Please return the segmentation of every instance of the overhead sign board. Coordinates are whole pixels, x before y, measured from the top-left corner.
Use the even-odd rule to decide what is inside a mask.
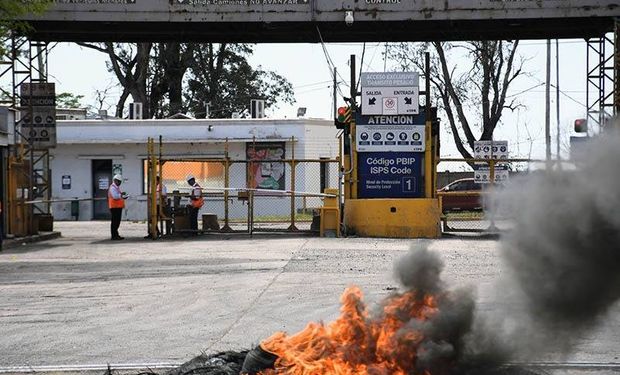
[[[308,5],[310,0],[231,0],[175,0],[174,3],[179,5],[202,6],[249,6],[256,7],[261,6],[276,5]]]
[[[206,0],[52,0],[53,5],[50,11],[43,15],[43,20],[48,20],[53,16],[59,16],[53,12],[79,11],[88,12],[110,9],[119,13],[129,9],[135,12],[141,12],[141,17],[129,14],[123,15],[122,20],[134,18],[149,19],[144,17],[150,13],[166,13],[164,17],[169,18],[169,13],[181,12],[178,8],[195,8],[197,12],[208,6],[226,7],[230,12],[244,12],[249,7],[266,8],[266,12],[273,8],[283,8],[303,5],[302,11],[307,14],[307,21],[336,21],[336,16],[343,21],[343,11],[349,10],[354,12],[355,21],[401,21],[468,20],[546,18],[606,16],[611,17],[618,16],[617,0],[478,0],[443,0],[440,6],[431,7],[428,2],[407,0],[339,0]],[[187,21],[199,21],[199,14],[187,14]],[[291,15],[280,15],[282,22],[290,20]],[[446,34],[452,30],[435,30]],[[66,18],[71,21],[80,21],[80,19]],[[220,22],[228,21],[220,18]],[[21,0],[25,2],[35,0]],[[234,22],[241,21],[235,18]]]
[[[395,0],[139,0],[54,0],[46,13],[24,16],[33,23],[29,34],[33,40],[58,41],[113,41],[126,42],[166,40],[184,42],[277,42],[396,41],[533,39],[598,37],[614,30],[614,19],[620,16],[619,0],[455,0],[433,1]],[[344,22],[344,11],[353,11],[353,24],[349,26]],[[36,0],[21,0],[28,3]]]
[[[381,72],[379,73],[362,73],[360,78],[362,94],[362,115],[411,115],[419,113],[419,77],[417,72]]]
[[[27,142],[35,149],[46,149],[56,147],[56,130],[55,83],[23,83],[20,87],[20,132]]]
[[[422,169],[423,153],[388,152],[378,153],[358,153],[358,196],[361,198],[416,198],[422,196],[422,191],[421,184],[423,180],[422,175]]]

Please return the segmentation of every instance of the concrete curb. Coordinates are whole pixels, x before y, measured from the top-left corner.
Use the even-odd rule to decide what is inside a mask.
[[[36,235],[29,236],[9,239],[4,239],[2,243],[2,249],[16,248],[22,245],[34,243],[56,239],[61,237],[61,232],[42,232]]]

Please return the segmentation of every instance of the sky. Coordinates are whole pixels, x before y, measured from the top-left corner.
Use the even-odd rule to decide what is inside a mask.
[[[294,88],[296,103],[267,111],[267,116],[274,118],[295,118],[298,106],[307,108],[306,117],[332,119],[332,72],[321,44],[258,44],[250,61],[253,66],[261,65],[264,69],[274,71],[287,78]],[[523,67],[527,74],[515,82],[508,93],[508,97],[517,97],[522,107],[513,112],[506,110],[503,114],[501,123],[496,130],[494,140],[508,140],[511,158],[545,158],[545,88],[546,40],[529,40],[520,42],[519,55],[528,60]],[[115,98],[119,95],[120,89],[116,85],[115,77],[106,70],[106,57],[101,53],[69,43],[59,43],[51,49],[49,60],[50,81],[56,82],[58,93],[65,92],[84,95],[83,104],[95,104],[95,91],[110,88],[109,112],[114,113]],[[561,155],[567,158],[569,140],[575,119],[586,117],[586,43],[582,40],[559,40],[561,107],[560,117]],[[343,93],[348,93],[349,68],[348,63],[350,54],[356,54],[359,68],[363,47],[363,43],[337,43],[326,45],[327,54],[337,68],[341,79],[340,87]],[[395,67],[393,62],[384,60],[385,45],[381,43],[367,43],[363,66],[363,72],[393,71]],[[442,157],[459,157],[450,134],[446,130],[448,121],[442,121]],[[555,157],[556,133],[555,91],[552,87],[551,117],[552,139],[552,151]],[[552,43],[552,84],[555,85],[555,41]],[[466,58],[458,58],[451,63],[466,66],[468,62]],[[345,105],[340,98],[337,105]],[[480,129],[474,129],[475,135],[479,134]]]

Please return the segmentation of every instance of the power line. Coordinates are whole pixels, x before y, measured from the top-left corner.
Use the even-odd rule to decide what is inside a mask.
[[[507,96],[507,98],[515,97],[524,93],[529,92],[537,88],[545,85],[545,83],[536,78],[532,77],[533,78],[538,82],[538,84],[520,92]],[[567,92],[576,93],[583,93],[583,91],[567,91],[559,90],[560,93],[567,98],[579,105],[585,108],[587,108],[587,106],[578,100],[567,94]],[[550,86],[557,89],[557,85],[551,84]]]
[[[332,71],[334,70],[335,66],[328,51],[319,28],[317,24],[316,29],[319,36],[322,49],[330,70],[330,74],[333,78],[333,74]],[[341,90],[339,85],[337,85],[337,89],[339,94],[343,97],[344,97],[344,95]],[[336,72],[337,76],[343,81],[346,82],[346,81],[340,74],[336,69]]]
[[[294,86],[293,89],[296,89],[308,87],[319,85],[327,83],[330,83],[334,80],[327,80],[325,81],[317,82],[313,83],[298,85],[299,86]]]
[[[358,92],[361,81],[361,75],[363,68],[365,55],[366,49],[366,43],[364,43],[363,46],[361,59],[360,64],[360,68],[358,78],[358,80],[355,87],[355,92]]]
[[[544,85],[544,83],[540,83],[536,85],[524,90],[514,94],[508,95],[507,94],[506,98],[510,98],[526,93],[535,89],[543,85]]]
[[[298,92],[296,92],[296,95],[300,95],[312,92],[320,91],[321,90],[329,89],[333,86],[332,85],[328,85],[328,86],[321,87],[305,90]]]

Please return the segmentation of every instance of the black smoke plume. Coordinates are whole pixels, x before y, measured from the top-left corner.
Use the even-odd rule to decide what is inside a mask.
[[[497,280],[493,310],[482,312],[476,309],[475,296],[472,290],[448,290],[441,278],[443,263],[439,255],[422,246],[413,248],[409,254],[399,260],[395,267],[395,274],[405,288],[422,294],[429,293],[437,296],[438,313],[426,321],[411,319],[403,329],[422,332],[424,337],[419,346],[416,369],[422,373],[428,371],[433,374],[494,373],[507,361],[543,359],[550,353],[568,355],[581,334],[594,327],[620,298],[620,138],[615,134],[607,134],[605,138],[594,140],[584,158],[577,163],[569,163],[519,178],[493,197],[495,211],[511,212],[512,229],[501,239],[500,246],[507,276]]]
[[[507,349],[486,329],[475,322],[476,305],[473,289],[467,288],[448,290],[441,277],[444,265],[438,253],[429,251],[426,246],[414,246],[409,253],[398,261],[395,267],[396,276],[405,288],[421,296],[429,294],[435,296],[438,311],[426,320],[409,319],[406,325],[401,329],[405,337],[409,331],[422,333],[423,340],[417,345],[418,354],[415,367],[418,373],[428,372],[432,374],[483,374],[506,373],[501,367],[509,358]]]
[[[590,329],[599,322],[620,298],[620,172],[620,139],[617,133],[610,132],[593,140],[579,160],[519,179],[496,197],[499,209],[512,212],[515,219],[514,227],[502,241],[502,251],[505,262],[511,272],[511,285],[519,289],[523,310],[539,332],[538,339],[555,342],[556,347],[563,345],[568,352],[580,333]]]

